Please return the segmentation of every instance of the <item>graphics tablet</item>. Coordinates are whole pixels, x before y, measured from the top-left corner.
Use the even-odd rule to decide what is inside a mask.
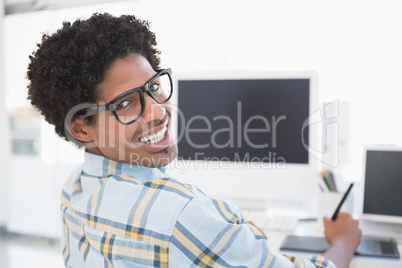
[[[396,243],[394,241],[390,241],[369,239],[362,239],[355,253],[356,256],[370,256],[375,257],[396,258],[400,258]],[[301,251],[308,252],[323,253],[330,247],[326,240],[322,237],[298,236],[287,236],[280,249],[281,250]]]

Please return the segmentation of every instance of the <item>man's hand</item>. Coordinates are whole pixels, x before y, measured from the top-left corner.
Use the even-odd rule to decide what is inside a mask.
[[[358,221],[353,219],[349,214],[343,213],[339,213],[335,222],[331,220],[326,217],[324,218],[325,236],[326,239],[330,245],[330,247],[323,255],[334,262],[338,268],[348,267],[358,246],[360,242],[362,232],[361,231],[358,226]]]

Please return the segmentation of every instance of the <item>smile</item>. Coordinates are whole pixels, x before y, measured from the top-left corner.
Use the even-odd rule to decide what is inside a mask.
[[[147,143],[154,144],[160,142],[164,138],[166,133],[167,127],[165,126],[158,132],[152,135],[147,136],[145,137],[141,137],[139,140],[139,142],[143,143]]]

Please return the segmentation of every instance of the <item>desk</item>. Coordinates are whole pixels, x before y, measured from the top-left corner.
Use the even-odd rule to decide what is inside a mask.
[[[402,268],[402,259],[392,259],[367,257],[355,256],[351,263],[350,268],[389,268]],[[291,255],[297,257],[306,257],[313,254],[295,253],[294,251],[290,252],[284,251],[280,251],[279,249],[282,243],[286,237],[289,233],[281,232],[274,232],[270,231],[272,232],[267,233],[268,237],[268,244],[272,252],[279,252],[282,254],[286,254]],[[292,234],[294,235],[317,236],[321,235],[316,231],[318,224],[315,222],[300,222]],[[398,241],[398,248],[399,252],[402,256],[402,241]]]

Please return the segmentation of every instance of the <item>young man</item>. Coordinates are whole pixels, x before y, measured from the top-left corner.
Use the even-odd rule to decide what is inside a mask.
[[[181,183],[166,175],[164,167],[177,156],[177,148],[170,133],[172,111],[168,102],[173,91],[170,69],[159,69],[160,62],[154,34],[149,29],[149,24],[132,16],[114,17],[108,14],[94,14],[90,19],[64,24],[58,32],[51,35],[44,35],[37,51],[32,54],[28,70],[29,88],[29,98],[60,136],[85,148],[85,163],[69,178],[62,192],[62,216],[64,227],[62,238],[64,260],[67,267],[277,267],[334,267],[334,262],[339,267],[348,267],[361,236],[357,222],[348,215],[341,213],[335,222],[325,219],[326,236],[331,248],[322,255],[300,260],[271,253],[262,234],[253,226],[244,222],[240,210],[231,204],[208,196],[195,187]]]

